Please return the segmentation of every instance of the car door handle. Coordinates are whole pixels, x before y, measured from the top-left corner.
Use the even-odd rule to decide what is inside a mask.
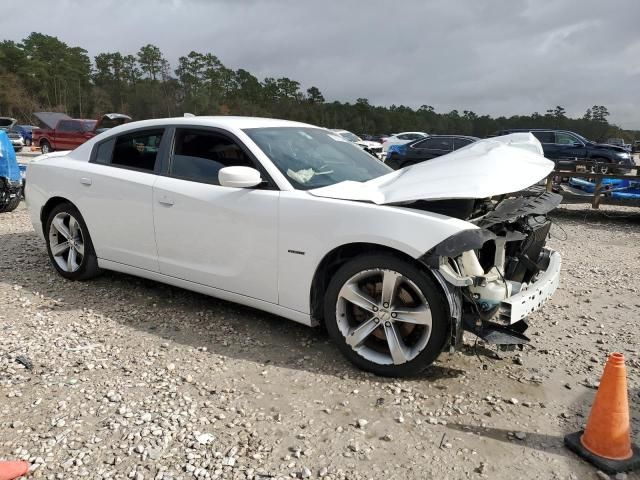
[[[92,181],[91,178],[86,177],[82,177],[81,176],[80,181],[81,184],[89,186],[92,185]]]
[[[174,201],[170,198],[166,197],[162,197],[157,201],[161,204],[167,206],[172,206],[174,205]]]

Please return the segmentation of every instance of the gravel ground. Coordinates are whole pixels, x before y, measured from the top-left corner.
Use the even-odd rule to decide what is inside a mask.
[[[55,479],[86,478],[180,479],[197,478],[254,479],[281,478],[374,479],[609,479],[562,447],[563,435],[583,427],[606,356],[612,351],[623,351],[627,360],[634,438],[640,433],[640,353],[637,313],[640,302],[640,210],[607,207],[597,213],[580,206],[557,210],[551,244],[563,254],[563,283],[549,305],[531,317],[531,345],[522,352],[499,353],[467,339],[464,351],[445,355],[421,378],[400,381],[380,378],[355,370],[340,355],[322,330],[308,328],[262,312],[130,276],[110,272],[87,284],[64,281],[49,264],[43,244],[34,234],[24,204],[0,220],[0,458],[24,458],[33,463],[33,477]],[[640,474],[631,474],[614,478],[640,479]]]

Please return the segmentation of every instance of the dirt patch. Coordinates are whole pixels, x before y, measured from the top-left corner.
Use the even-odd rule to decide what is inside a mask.
[[[127,275],[108,273],[86,284],[64,281],[49,264],[43,244],[34,234],[24,205],[0,220],[0,457],[21,457],[35,464],[34,478],[124,478],[147,479],[211,478],[256,479],[268,478],[429,479],[597,479],[596,471],[562,447],[563,435],[583,427],[607,353],[618,350],[626,354],[635,439],[640,432],[640,372],[638,312],[640,305],[640,210],[606,207],[598,213],[579,206],[556,210],[551,245],[563,254],[562,285],[548,306],[531,317],[531,344],[522,352],[498,353],[467,338],[464,351],[444,355],[422,378],[395,382],[358,371],[345,361],[322,330],[308,328],[262,312]]]

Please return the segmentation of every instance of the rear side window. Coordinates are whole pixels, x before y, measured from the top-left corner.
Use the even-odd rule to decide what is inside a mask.
[[[428,145],[428,139],[426,139],[421,141],[420,141],[413,144],[412,147],[413,148],[420,149],[429,148]]]
[[[439,138],[431,137],[426,140],[422,148],[426,148],[432,150],[440,150],[449,151],[453,150],[453,138]]]
[[[555,134],[556,138],[555,142],[556,144],[565,145],[572,145],[578,141],[575,137],[569,134],[561,132],[558,132]]]
[[[472,143],[473,143],[473,140],[464,138],[455,138],[454,141],[454,149],[459,149]]]
[[[170,174],[175,177],[196,182],[218,185],[218,173],[220,169],[230,166],[244,166],[257,168],[241,147],[228,137],[211,131],[192,129],[178,129],[176,133],[175,149],[170,169]]]
[[[153,172],[155,168],[156,160],[162,137],[164,130],[148,130],[120,136],[115,139],[110,162],[102,162],[108,156],[109,142],[103,143],[98,149],[96,161],[100,163],[109,163],[113,165],[145,171]],[[100,151],[104,146],[104,152]]]
[[[541,143],[546,144],[551,144],[555,143],[555,136],[553,132],[543,132],[533,131],[535,132],[531,132]]]
[[[111,162],[111,159],[115,142],[115,138],[100,144],[98,146],[95,158],[95,163],[108,164]]]

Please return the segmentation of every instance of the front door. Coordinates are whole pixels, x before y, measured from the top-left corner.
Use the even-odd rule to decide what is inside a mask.
[[[153,189],[153,204],[160,273],[274,303],[278,302],[277,267],[277,223],[279,191],[261,187],[245,189],[219,186],[218,173],[221,168],[238,165],[256,167],[254,161],[243,147],[223,133],[204,129],[178,128],[175,135],[174,150],[170,160],[169,176],[158,177]]]

